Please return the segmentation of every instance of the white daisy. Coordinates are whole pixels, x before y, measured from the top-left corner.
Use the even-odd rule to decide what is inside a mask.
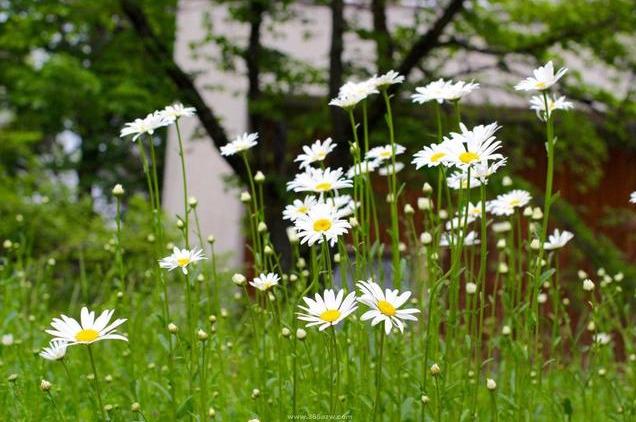
[[[567,72],[568,68],[560,68],[556,74],[554,72],[554,67],[552,61],[550,61],[545,65],[533,70],[533,77],[529,77],[515,85],[515,90],[520,90],[529,91],[536,90],[540,91],[548,89],[553,85]]]
[[[188,274],[187,266],[192,263],[202,260],[207,259],[203,254],[202,250],[192,249],[194,250],[180,249],[174,246],[173,253],[169,256],[161,259],[159,262],[160,267],[167,269],[170,271],[180,267],[184,274]]]
[[[445,225],[446,230],[455,230],[460,229],[474,222],[476,218],[470,215],[467,216],[463,213],[447,221]]]
[[[326,192],[336,191],[340,189],[352,187],[352,181],[347,179],[343,178],[343,172],[341,168],[333,170],[328,168],[324,169],[319,169],[308,167],[304,173],[297,174],[293,180],[287,183],[287,189],[297,192],[309,191],[322,194]]]
[[[411,295],[411,291],[406,291],[401,293],[397,290],[387,289],[383,292],[380,286],[370,279],[367,281],[356,282],[363,295],[356,299],[367,306],[371,309],[363,314],[360,318],[362,321],[371,320],[371,325],[375,326],[383,321],[385,332],[388,336],[394,326],[403,333],[405,320],[417,321],[417,319],[413,314],[420,313],[419,309],[412,308],[404,309],[398,309],[407,302]]]
[[[340,89],[337,98],[333,99],[329,102],[329,105],[340,107],[346,109],[350,109],[366,98],[370,95],[379,93],[374,83],[370,80],[366,81],[358,82],[346,82]]]
[[[498,169],[506,165],[507,161],[506,157],[491,163],[487,162],[480,162],[472,166],[471,171],[471,178],[474,177],[478,179],[482,184],[487,184],[489,177],[497,172]]]
[[[196,111],[194,107],[185,107],[180,103],[175,103],[165,107],[161,112],[164,116],[173,122],[177,120],[182,117],[190,117],[195,115]]]
[[[375,170],[378,166],[378,161],[368,161],[364,161],[356,164],[350,168],[347,172],[347,177],[352,178],[369,173]]]
[[[337,213],[337,209],[332,205],[324,203],[318,203],[309,210],[308,215],[301,216],[295,220],[295,225],[302,244],[307,243],[309,247],[318,242],[329,241],[332,246],[336,243],[338,236],[345,234],[351,226],[349,222],[338,218]]]
[[[526,191],[517,189],[504,194],[499,195],[495,200],[488,202],[489,212],[498,216],[508,216],[513,214],[515,209],[523,207],[529,203],[532,198],[530,194]]]
[[[378,174],[382,176],[387,176],[398,173],[399,172],[405,167],[404,163],[400,162],[396,162],[395,164],[395,168],[393,167],[393,163],[390,163],[385,166],[378,169]]]
[[[430,167],[435,167],[444,161],[445,157],[447,157],[447,153],[441,148],[441,144],[431,144],[430,146],[426,146],[421,150],[416,153],[413,157],[412,164],[415,164],[417,170],[425,166]]]
[[[480,163],[503,158],[501,154],[495,152],[501,148],[501,142],[496,140],[494,133],[501,127],[495,122],[488,125],[479,125],[470,130],[462,123],[460,123],[461,133],[451,133],[449,138],[445,138],[440,148],[446,153],[445,164],[458,166],[463,169]]]
[[[109,324],[111,318],[115,310],[104,310],[101,315],[95,319],[95,312],[90,312],[85,306],[81,310],[81,324],[74,319],[61,314],[61,318],[54,318],[50,325],[54,328],[45,331],[55,337],[53,340],[68,341],[68,345],[83,344],[90,344],[98,341],[111,339],[129,341],[126,337],[116,332],[115,329],[125,322],[127,319],[118,319]]]
[[[267,274],[261,273],[260,276],[256,277],[248,283],[252,286],[261,291],[265,291],[279,284],[280,276],[274,273],[269,273]]]
[[[68,344],[66,340],[61,339],[57,339],[51,341],[47,347],[43,348],[39,355],[44,359],[53,361],[56,360],[60,360],[64,358],[66,353]]]
[[[283,219],[286,220],[295,221],[298,217],[306,215],[313,206],[318,202],[315,196],[309,195],[302,200],[298,199],[294,200],[292,204],[286,206],[283,212]]]
[[[403,146],[398,144],[394,144],[394,149],[392,145],[388,144],[388,145],[374,147],[367,152],[365,158],[370,161],[382,161],[391,159],[394,155],[396,156],[401,154],[406,150]],[[395,154],[392,152],[395,151]]]
[[[548,241],[544,243],[544,250],[551,250],[558,249],[563,247],[574,237],[573,233],[565,230],[561,232],[559,229],[555,229],[553,234],[548,235]]]
[[[303,297],[304,302],[306,303],[307,307],[300,305],[299,306],[304,312],[298,312],[298,319],[307,322],[306,327],[319,325],[319,330],[322,331],[331,326],[335,326],[343,320],[357,309],[355,292],[350,293],[344,298],[344,290],[338,290],[337,296],[331,288],[324,291],[322,298],[317,292],[314,299],[307,297]]]
[[[230,156],[247,150],[257,145],[258,133],[248,133],[246,132],[238,136],[233,140],[220,148],[221,155],[226,156]]]
[[[127,122],[120,132],[120,137],[126,137],[124,136],[134,135],[132,139],[133,142],[137,140],[142,134],[152,135],[156,129],[170,125],[173,122],[160,111],[156,111],[149,114],[143,119],[136,119],[132,122]]]
[[[349,216],[354,212],[356,207],[356,203],[350,195],[341,195],[331,198],[326,198],[324,202],[334,208],[335,216],[338,218],[343,218]]]
[[[302,146],[304,153],[298,155],[294,161],[300,162],[299,168],[308,167],[311,163],[324,161],[327,155],[335,149],[336,145],[332,143],[332,138],[328,138],[321,142],[320,140],[316,140],[312,145],[308,146]]]
[[[611,335],[607,333],[603,332],[599,332],[593,336],[593,341],[598,344],[601,345],[606,345],[610,343],[612,339]]]
[[[451,245],[457,245],[459,241],[459,233],[447,232],[449,233],[442,233],[440,240],[440,246],[447,247]],[[463,240],[463,246],[472,246],[480,244],[480,240],[477,236],[477,234],[475,231],[471,231],[466,233]]]
[[[472,82],[468,83],[461,81],[455,82],[440,79],[430,83],[423,87],[416,88],[416,94],[411,94],[412,101],[420,104],[434,100],[441,104],[445,101],[453,101],[461,99],[463,96],[468,94],[479,87],[479,84]]]
[[[564,111],[572,109],[574,106],[572,102],[566,100],[566,97],[562,96],[557,98],[556,96],[552,95],[547,97],[547,118],[551,117],[552,113],[557,110],[564,110]],[[546,102],[542,96],[533,96],[530,100],[530,109],[535,110],[537,116],[540,120],[545,121],[546,119]]]
[[[635,191],[630,194],[630,198],[629,202],[632,203],[636,203],[636,191]]]
[[[393,70],[391,70],[386,73],[382,75],[372,77],[370,81],[377,89],[382,89],[386,88],[391,85],[396,84],[403,83],[405,77],[401,75],[397,72]]]
[[[470,219],[471,217],[475,219],[481,218],[482,214],[482,205],[481,201],[474,204],[473,204],[469,202],[468,207],[468,215]]]
[[[447,177],[446,181],[449,188],[456,190],[463,189],[467,189],[470,187],[471,189],[479,187],[484,183],[481,178],[476,178],[471,171],[470,180],[469,184],[468,171],[457,171]]]

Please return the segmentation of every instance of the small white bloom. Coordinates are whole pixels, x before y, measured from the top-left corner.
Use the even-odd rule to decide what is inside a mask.
[[[440,240],[440,246],[447,247],[451,245],[455,246],[458,245],[459,239],[459,235],[451,232],[446,233],[442,233]],[[472,246],[476,245],[480,243],[480,239],[477,237],[477,233],[474,231],[469,231],[464,237],[463,242],[463,246]]]
[[[393,70],[391,70],[386,73],[382,75],[372,77],[370,81],[377,89],[382,89],[386,88],[391,85],[403,83],[405,77],[401,75],[397,72]]]
[[[220,148],[221,155],[226,156],[231,156],[236,154],[247,150],[257,145],[258,133],[249,133],[245,132],[237,137],[233,140]]]
[[[561,232],[559,229],[555,229],[553,234],[549,234],[548,241],[544,243],[544,250],[551,250],[558,249],[563,247],[574,237],[573,233],[565,230]]]
[[[497,384],[496,383],[493,379],[489,378],[487,378],[486,382],[486,386],[488,390],[493,391],[497,388]]]
[[[14,341],[14,338],[12,334],[6,334],[1,337],[0,342],[3,346],[9,346],[13,345]]]
[[[294,161],[300,163],[299,167],[302,169],[316,162],[320,162],[324,161],[328,154],[333,151],[336,147],[331,138],[328,138],[323,141],[317,140],[311,145],[302,147],[303,153],[297,156]]]
[[[405,167],[404,163],[400,162],[396,162],[394,168],[393,163],[390,163],[378,169],[378,174],[382,176],[389,176],[395,174],[396,174],[401,171]]]
[[[492,214],[500,216],[508,216],[513,214],[515,209],[525,207],[533,197],[526,191],[517,189],[504,194],[499,195],[495,200],[489,202],[488,205],[489,210]]]
[[[430,168],[431,167],[435,167],[442,163],[447,155],[441,146],[441,144],[436,144],[434,143],[429,146],[426,146],[416,153],[413,157],[412,164],[416,165],[416,169],[419,169],[425,166]]]
[[[66,340],[61,339],[57,339],[51,341],[47,347],[43,348],[39,355],[44,359],[53,361],[63,359],[66,353],[68,344]]]
[[[260,276],[254,278],[249,284],[254,287],[261,291],[266,291],[271,288],[278,285],[280,278],[278,274],[272,273],[265,274],[261,272]]]
[[[593,291],[595,287],[595,285],[593,281],[588,278],[587,277],[584,281],[583,279],[583,290],[588,291]]]
[[[393,157],[404,153],[405,149],[402,145],[399,144],[389,145],[378,146],[371,149],[367,152],[365,156],[366,160],[371,161],[380,161],[389,160]]]
[[[555,75],[552,61],[550,61],[545,65],[533,70],[533,77],[529,77],[515,85],[515,90],[534,91],[532,90],[542,91],[548,89],[553,85],[567,72],[568,68],[560,68]]]
[[[374,171],[378,166],[378,161],[369,161],[365,160],[365,161],[353,165],[347,172],[347,177],[351,179],[352,178],[370,173]]]
[[[635,191],[630,194],[630,198],[629,202],[632,203],[636,203],[636,191]]]
[[[566,100],[564,96],[559,97],[553,96],[547,96],[547,113],[546,112],[546,100],[541,96],[533,96],[530,101],[530,108],[536,112],[537,116],[540,120],[545,121],[546,119],[546,113],[548,118],[550,118],[553,112],[557,110],[562,110],[566,111],[572,109],[574,106],[572,102]]]
[[[303,297],[303,300],[307,306],[298,305],[303,312],[298,312],[298,319],[307,322],[306,327],[319,326],[319,330],[322,331],[331,326],[335,326],[343,320],[357,309],[355,292],[351,292],[345,298],[343,290],[339,290],[337,294],[331,288],[324,291],[322,296],[316,293],[314,299],[307,297]]]
[[[157,111],[149,114],[144,119],[136,119],[132,122],[127,122],[120,132],[120,137],[125,137],[133,134],[132,141],[134,142],[143,134],[152,135],[156,129],[170,125],[173,122],[161,112]]]
[[[456,101],[480,87],[478,83],[459,81],[455,83],[441,79],[430,83],[423,87],[416,87],[416,94],[411,95],[412,101],[420,104],[434,100],[441,104],[445,101]]]
[[[385,332],[388,336],[394,326],[402,332],[404,329],[404,320],[418,321],[413,314],[420,313],[419,309],[412,308],[404,309],[398,309],[407,302],[411,295],[411,291],[406,291],[401,293],[397,290],[386,289],[384,293],[378,284],[369,279],[368,281],[360,281],[356,284],[363,294],[357,300],[372,309],[363,314],[360,318],[362,321],[371,320],[371,325],[374,326],[383,321]]]
[[[115,329],[125,322],[127,319],[118,319],[109,324],[115,310],[105,310],[99,317],[95,318],[95,313],[83,307],[80,314],[81,318],[79,322],[62,314],[60,318],[53,318],[51,325],[53,329],[45,330],[55,338],[52,340],[61,340],[69,343],[67,345],[84,344],[90,344],[98,341],[110,339],[129,341],[126,337],[116,332]]]
[[[360,101],[364,100],[370,95],[379,93],[378,89],[371,79],[366,81],[358,82],[346,82],[340,89],[337,98],[333,99],[329,102],[329,105],[340,107],[344,109],[350,109],[356,106]]]
[[[196,111],[194,107],[184,107],[183,104],[177,102],[171,105],[165,107],[161,113],[168,119],[173,122],[177,120],[182,117],[190,117],[195,115]]]
[[[475,294],[477,290],[477,286],[475,283],[469,282],[467,283],[466,284],[465,289],[467,294]]]
[[[315,196],[306,196],[302,201],[297,199],[290,205],[286,206],[283,212],[283,219],[293,221],[302,216],[305,216],[314,205],[318,202]]]
[[[593,336],[593,341],[598,344],[601,345],[606,345],[610,343],[612,339],[611,335],[607,333],[603,332],[599,332]]]
[[[501,141],[496,140],[495,133],[501,127],[495,122],[488,125],[479,125],[474,127],[470,130],[462,123],[460,123],[461,133],[452,132],[449,136],[444,138],[444,142],[440,145],[440,149],[445,152],[444,163],[447,165],[454,165],[462,169],[465,169],[473,165],[503,158],[502,154],[496,153],[501,147]]]
[[[113,187],[112,192],[112,194],[115,196],[120,196],[124,195],[125,192],[123,187],[121,184],[117,184]]]
[[[171,271],[177,268],[181,268],[184,274],[188,274],[187,268],[189,264],[202,260],[208,259],[203,254],[203,250],[197,249],[190,250],[184,249],[180,249],[174,246],[173,253],[169,256],[161,259],[159,262],[160,267]]]

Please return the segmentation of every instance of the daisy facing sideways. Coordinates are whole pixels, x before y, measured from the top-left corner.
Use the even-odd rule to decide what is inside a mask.
[[[479,125],[470,130],[462,123],[460,123],[461,133],[451,133],[449,138],[445,138],[441,146],[442,150],[446,153],[445,162],[448,165],[454,165],[463,169],[473,165],[503,158],[502,154],[496,153],[501,147],[501,141],[497,141],[494,134],[501,127],[495,122],[488,125]]]
[[[258,133],[246,133],[238,136],[233,140],[220,148],[221,155],[226,156],[231,156],[236,154],[247,150],[257,145]]]
[[[425,166],[428,167],[436,167],[443,162],[447,155],[445,151],[441,148],[441,144],[431,144],[430,146],[426,146],[421,150],[414,154],[412,162],[416,167],[417,170]]]
[[[519,90],[530,91],[534,90],[541,91],[548,89],[553,85],[567,72],[568,68],[560,68],[555,75],[552,61],[550,61],[545,65],[533,70],[533,76],[525,79],[520,82],[515,86],[515,90]]]
[[[302,297],[307,306],[298,305],[303,312],[298,312],[298,319],[307,322],[306,327],[319,326],[319,330],[322,331],[331,326],[334,326],[343,320],[357,309],[355,292],[351,292],[345,298],[343,289],[336,294],[332,289],[326,289],[321,297],[317,292],[314,299],[307,297]]]
[[[308,167],[304,173],[297,174],[293,180],[287,183],[287,189],[297,192],[305,192],[307,191],[322,194],[326,192],[336,191],[343,188],[348,188],[353,186],[352,181],[343,177],[343,172],[341,168],[333,170],[329,168],[323,169]]]
[[[478,83],[459,81],[455,83],[452,81],[445,81],[444,79],[440,79],[430,83],[425,86],[416,88],[416,94],[412,94],[411,97],[413,102],[421,104],[431,101],[437,101],[440,105],[445,101],[456,101],[479,87]]]
[[[54,337],[53,341],[66,341],[68,345],[83,344],[89,344],[103,340],[118,340],[129,341],[126,337],[120,334],[114,330],[126,321],[126,319],[118,319],[110,323],[114,310],[104,310],[100,316],[95,319],[95,313],[83,307],[80,314],[80,322],[63,314],[60,318],[54,318],[51,323],[51,329],[45,331]]]
[[[348,230],[351,226],[349,222],[338,217],[338,210],[335,206],[325,203],[316,203],[309,211],[306,215],[298,217],[295,221],[295,225],[302,244],[306,243],[310,246],[316,243],[321,243],[328,240],[333,247],[339,236],[346,234]]]
[[[403,332],[405,320],[417,321],[417,319],[413,314],[420,313],[419,309],[412,308],[404,309],[399,309],[411,297],[411,291],[406,291],[401,293],[397,290],[387,289],[383,292],[380,286],[370,279],[367,281],[359,281],[357,285],[363,295],[357,298],[358,302],[365,304],[371,309],[365,313],[359,318],[363,321],[370,320],[373,327],[384,321],[384,330],[388,336],[394,327]]]
[[[68,342],[62,339],[53,339],[47,347],[43,348],[39,355],[44,359],[53,361],[60,360],[64,358],[67,350]]]
[[[499,195],[496,199],[488,203],[489,211],[493,214],[499,216],[509,216],[514,214],[514,209],[523,207],[529,203],[532,198],[530,194],[526,191],[517,189],[504,194]]]
[[[127,122],[120,132],[120,137],[125,137],[133,134],[132,141],[134,142],[143,134],[152,135],[156,129],[170,125],[173,121],[162,112],[156,111],[149,114],[144,119],[136,119],[132,122]]]
[[[540,120],[545,121],[546,117],[550,118],[553,112],[557,110],[562,110],[566,111],[575,107],[572,102],[566,100],[565,96],[557,97],[553,95],[551,96],[546,96],[547,102],[547,114],[546,111],[546,100],[544,100],[543,96],[533,96],[530,101],[530,109],[534,110]]]
[[[273,287],[278,285],[280,278],[278,274],[272,273],[265,274],[261,273],[259,276],[254,278],[253,281],[249,282],[250,285],[261,291],[266,291]]]
[[[544,250],[551,250],[558,249],[563,247],[574,237],[573,233],[566,230],[562,231],[555,229],[553,234],[549,234],[548,241],[544,243]]]
[[[336,145],[332,143],[332,138],[328,138],[323,141],[317,140],[312,144],[308,146],[306,145],[302,147],[303,153],[297,156],[294,161],[300,163],[299,167],[302,169],[316,162],[320,162],[324,161],[328,154],[335,149]]]
[[[391,159],[395,155],[399,155],[403,153],[405,149],[402,145],[394,144],[394,146],[390,145],[378,146],[373,148],[368,151],[365,156],[366,160],[371,161],[382,161]]]
[[[191,250],[174,247],[173,252],[170,256],[164,258],[159,261],[160,267],[171,271],[177,268],[181,268],[183,273],[187,275],[189,270],[187,268],[189,264],[202,260],[207,259],[203,254],[203,251],[195,249]]]

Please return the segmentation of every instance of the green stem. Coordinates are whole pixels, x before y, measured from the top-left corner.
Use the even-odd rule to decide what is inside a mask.
[[[378,411],[381,398],[382,373],[383,355],[385,332],[383,324],[381,324],[381,329],[379,345],[379,352],[376,370],[376,392],[375,399],[374,403],[373,416],[372,420],[375,422],[377,419]]]
[[[98,410],[98,414],[101,414],[104,420],[109,420],[108,416],[104,408],[98,376],[91,347],[91,344],[87,345],[87,349],[89,356],[94,378],[94,384],[99,408]]]

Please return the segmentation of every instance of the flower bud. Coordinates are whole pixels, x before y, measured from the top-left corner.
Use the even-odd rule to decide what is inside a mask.
[[[502,180],[502,186],[507,187],[512,185],[513,183],[512,178],[508,176],[504,176]]]
[[[197,332],[197,336],[200,341],[206,341],[208,338],[208,334],[204,331],[201,329],[200,328]]]
[[[198,201],[196,197],[192,196],[191,195],[188,199],[188,204],[190,207],[191,208],[196,208],[198,204]]]
[[[44,379],[42,379],[40,385],[40,389],[45,392],[49,391],[51,389],[52,385],[48,380]]]
[[[124,195],[125,191],[122,185],[121,184],[117,184],[113,187],[112,191],[112,195],[116,197],[119,197]]]
[[[288,337],[290,336],[291,332],[288,327],[283,327],[281,330],[281,335],[284,337]]]
[[[137,402],[133,402],[131,405],[131,411],[134,412],[139,412],[141,409],[140,403]]]
[[[504,262],[500,262],[498,265],[497,271],[501,274],[505,274],[508,273],[509,269],[508,265]]]
[[[448,217],[448,212],[444,209],[440,209],[439,212],[439,218],[443,220],[446,220]]]
[[[468,294],[475,294],[477,290],[477,286],[475,283],[469,282],[467,282],[465,287],[467,295]]]
[[[178,219],[176,224],[179,229],[183,229],[185,225],[184,222],[180,219]]]
[[[423,211],[431,209],[431,204],[432,206],[431,200],[428,198],[423,197],[419,197],[417,201],[418,210],[419,209]]]
[[[299,239],[295,227],[291,226],[286,229],[286,231],[289,242],[293,244],[298,243]]]
[[[266,245],[264,248],[264,251],[265,255],[273,255],[274,253],[274,252],[270,245]]]
[[[496,383],[493,379],[489,378],[487,378],[486,382],[486,386],[488,390],[493,391],[497,388],[497,384]]]
[[[432,193],[433,189],[431,185],[427,182],[423,184],[422,191],[425,195]]]
[[[523,215],[526,217],[531,217],[533,214],[533,208],[531,206],[527,206],[523,211]]]
[[[232,277],[232,281],[238,286],[241,286],[245,284],[246,282],[246,277],[243,275],[239,273],[235,273]]]
[[[251,196],[249,192],[245,191],[240,194],[240,201],[244,203],[247,203],[251,201]]]
[[[436,376],[437,376],[441,373],[441,369],[436,362],[430,367],[430,371],[431,375]]]
[[[334,263],[340,263],[341,261],[341,257],[339,253],[335,253],[333,257]]]
[[[497,249],[504,249],[506,246],[506,239],[504,238],[502,238],[498,240],[496,244]]]
[[[177,325],[171,322],[171,323],[168,324],[168,331],[173,334],[176,334],[178,332],[178,328]]]
[[[583,281],[583,290],[588,291],[593,291],[595,287],[595,285],[593,281],[588,278]]]
[[[541,245],[540,240],[535,238],[535,239],[532,240],[530,244],[530,248],[534,250],[539,250]]]
[[[301,269],[305,268],[306,264],[306,262],[304,258],[300,257],[297,261],[297,266],[300,270]]]
[[[425,245],[430,244],[432,241],[432,235],[428,232],[423,232],[422,234],[421,232],[420,239],[421,243]]]
[[[265,177],[261,170],[257,171],[254,177],[254,181],[257,183],[262,183],[265,181]]]
[[[505,336],[509,336],[511,333],[511,327],[507,325],[506,325],[502,327],[502,334]]]
[[[429,403],[430,401],[430,400],[429,396],[425,395],[422,395],[421,398],[421,402],[425,405]]]
[[[349,220],[349,222],[352,228],[358,227],[359,223],[357,219],[354,217],[350,217]]]
[[[257,229],[259,233],[263,233],[267,231],[267,225],[263,222],[259,222]]]
[[[414,214],[414,210],[412,206],[409,204],[405,204],[404,208],[404,212],[406,215],[410,215]]]
[[[210,244],[214,244],[216,239],[214,235],[209,235],[207,238],[207,242]]]
[[[535,207],[532,214],[532,219],[537,220],[539,220],[543,218],[543,213],[540,207]]]
[[[303,340],[306,338],[307,334],[305,330],[301,328],[298,328],[296,332],[296,337],[297,339],[302,341]]]

